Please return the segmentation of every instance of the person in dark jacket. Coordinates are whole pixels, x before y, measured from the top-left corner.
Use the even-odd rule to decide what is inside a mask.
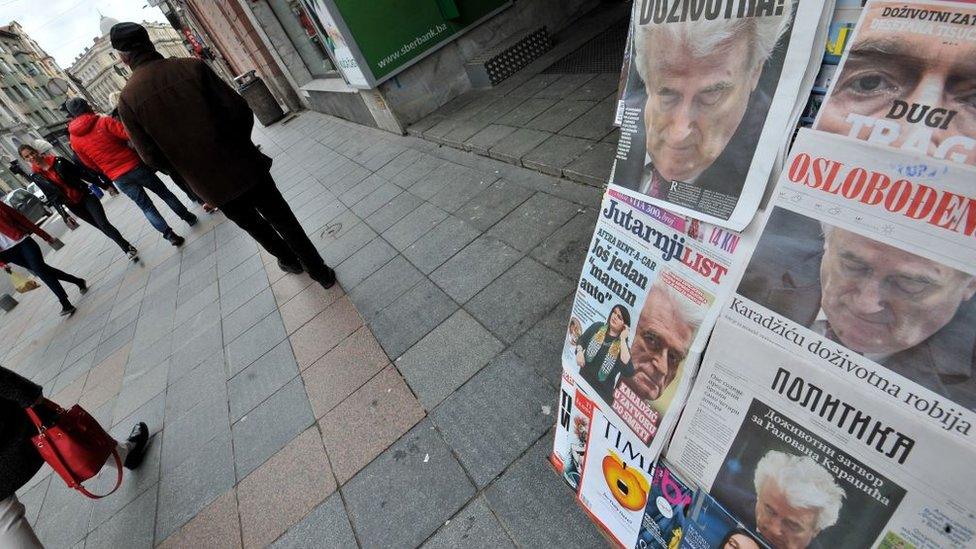
[[[280,267],[287,272],[299,274],[303,270],[327,289],[335,283],[335,273],[324,261],[277,188],[270,172],[272,159],[261,153],[251,139],[254,116],[246,101],[225,83],[202,60],[186,58],[164,59],[155,49],[145,28],[135,23],[118,23],[110,31],[110,42],[133,72],[121,94],[118,110],[133,146],[148,165],[166,172],[174,170],[184,178],[193,191],[209,204],[220,208],[228,218],[245,230],[266,250],[277,258]]]
[[[30,237],[34,233],[49,243],[54,241],[53,237],[15,209],[0,201],[0,264],[9,274],[10,270],[5,264],[12,263],[29,270],[44,282],[56,296],[62,306],[61,316],[72,315],[76,310],[68,298],[67,294],[60,282],[62,280],[76,285],[82,294],[86,293],[88,288],[85,280],[62,271],[46,263],[39,245]]]
[[[43,547],[33,531],[25,515],[25,509],[15,492],[28,483],[41,468],[44,462],[30,440],[38,431],[23,410],[42,402],[42,388],[14,372],[0,365],[0,547],[14,549],[38,549]],[[149,444],[148,426],[144,423],[138,423],[125,443],[121,443],[117,448],[125,467],[131,470],[137,468],[142,462]],[[38,406],[39,415],[46,425],[53,419]]]
[[[50,154],[42,155],[31,145],[23,144],[18,149],[21,158],[30,164],[33,173],[26,176],[39,187],[50,203],[63,205],[76,216],[97,228],[113,241],[134,261],[138,259],[138,253],[135,247],[126,240],[115,226],[110,223],[99,200],[92,195],[84,181],[84,175],[73,162],[68,159]],[[11,169],[20,169],[11,164]]]
[[[175,232],[161,215],[146,191],[151,191],[161,198],[178,216],[191,226],[197,224],[197,218],[166,186],[155,173],[142,163],[134,150],[128,146],[129,137],[122,123],[111,117],[95,114],[86,100],[75,96],[67,101],[66,108],[73,118],[68,126],[71,146],[83,165],[106,174],[120,190],[133,200],[153,227],[161,233],[165,239],[175,246],[183,245],[184,239]]]

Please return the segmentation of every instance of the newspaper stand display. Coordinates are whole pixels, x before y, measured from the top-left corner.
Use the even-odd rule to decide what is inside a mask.
[[[563,374],[551,464],[574,492],[579,504],[617,547],[633,548],[976,547],[976,479],[969,464],[976,458],[976,105],[976,2],[840,0],[756,1],[636,0],[617,116],[622,131],[617,156],[579,281],[562,351]]]

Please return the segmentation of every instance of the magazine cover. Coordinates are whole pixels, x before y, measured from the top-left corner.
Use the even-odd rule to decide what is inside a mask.
[[[764,549],[769,546],[755,533],[747,528],[735,517],[705,491],[700,490],[696,493],[687,524],[687,532],[681,539],[680,548],[685,549]]]
[[[816,71],[817,66],[810,63],[811,51],[819,50],[826,34],[817,27],[826,6],[823,0],[760,2],[733,0],[699,3],[682,0],[640,0],[632,19],[633,48],[621,119],[621,133],[611,183],[658,206],[735,230],[743,230],[754,216],[777,157],[785,146],[784,138],[796,123],[793,112],[799,117],[797,102],[806,103],[808,91],[800,90],[809,70]]]
[[[687,516],[691,510],[695,489],[678,475],[663,458],[660,458],[654,468],[649,495],[635,549],[677,549],[686,529]]]
[[[904,151],[910,151],[953,162],[976,165],[976,105],[973,91],[976,86],[976,25],[976,4],[945,1],[898,2],[873,0],[867,4],[828,95],[820,109],[814,129],[848,136]]]
[[[606,415],[594,410],[592,425],[593,429],[588,438],[586,452],[587,465],[583,471],[578,499],[583,507],[615,540],[621,547],[635,547],[649,497],[654,461],[643,444],[627,432],[614,426]]]
[[[814,122],[825,97],[832,84],[839,64],[852,36],[864,4],[867,0],[837,0],[829,27],[823,58],[807,104],[800,119],[800,127],[811,127]]]
[[[593,412],[595,405],[577,386],[572,376],[564,371],[561,381],[559,412],[554,440],[554,448],[550,458],[552,464],[570,486],[578,492],[581,477],[585,463],[586,445],[591,428]]]

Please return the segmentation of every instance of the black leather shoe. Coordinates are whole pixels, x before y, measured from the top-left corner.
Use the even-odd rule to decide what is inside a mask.
[[[172,229],[168,229],[163,235],[164,239],[170,242],[174,246],[179,247],[185,242],[184,238],[175,233]]]
[[[64,305],[60,313],[60,316],[69,316],[73,315],[76,311],[76,308],[72,305]]]
[[[124,462],[124,467],[128,469],[133,470],[139,467],[143,461],[149,444],[149,434],[147,425],[143,422],[139,422],[133,429],[128,439],[133,445]]]
[[[323,288],[328,289],[334,285],[336,281],[335,271],[326,265],[322,271],[313,275],[310,274],[311,278],[320,284]]]
[[[283,271],[290,274],[302,274],[304,271],[304,269],[300,263],[293,264],[284,262],[279,259],[277,263],[279,268]]]
[[[80,284],[78,286],[80,294],[85,295],[88,291],[88,286],[86,281],[82,280]]]

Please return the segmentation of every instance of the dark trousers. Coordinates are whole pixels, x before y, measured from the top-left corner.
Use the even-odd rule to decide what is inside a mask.
[[[204,204],[203,200],[191,189],[185,179],[182,178],[179,173],[172,169],[169,176],[175,185],[184,192],[191,201],[198,204]]]
[[[131,244],[123,237],[116,227],[109,222],[103,207],[100,201],[92,195],[86,193],[84,198],[79,204],[66,204],[67,208],[77,217],[94,226],[115,242],[123,251],[127,251],[131,248]]]
[[[63,306],[71,306],[66,292],[60,282],[61,280],[80,286],[84,281],[80,278],[76,277],[55,268],[45,262],[40,247],[32,238],[29,237],[11,248],[0,252],[0,261],[17,265],[29,270],[51,289]]]
[[[289,205],[278,190],[270,174],[265,174],[262,181],[238,197],[222,205],[221,209],[227,217],[243,229],[267,251],[284,263],[292,265],[301,264],[309,274],[313,277],[325,271],[325,262],[299,223]]]
[[[158,196],[183,220],[189,222],[195,222],[195,217],[165,185],[154,172],[144,165],[140,165],[134,169],[120,176],[113,183],[124,193],[132,199],[144,214],[152,226],[161,233],[166,234],[171,228],[156,208],[146,191],[148,189]]]

